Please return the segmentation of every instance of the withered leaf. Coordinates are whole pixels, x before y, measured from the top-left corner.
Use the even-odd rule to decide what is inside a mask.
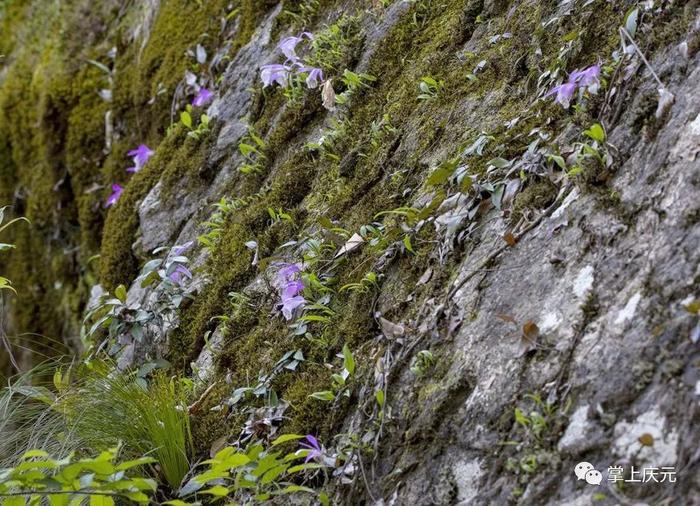
[[[365,242],[363,238],[358,233],[354,233],[341,249],[338,252],[335,256],[335,259],[350,252],[356,249]]]
[[[328,110],[334,110],[335,108],[336,95],[332,84],[332,80],[328,79],[322,86],[322,105]]]
[[[508,323],[511,323],[517,325],[517,321],[512,317],[509,315],[501,313],[498,313],[497,315],[496,313],[496,317]]]
[[[539,328],[533,321],[529,320],[523,325],[522,332],[523,330],[523,338],[529,341],[535,341],[539,335]]]
[[[215,440],[212,444],[210,448],[210,457],[212,458],[221,450],[225,448],[228,444],[228,440],[229,436],[225,435]]]
[[[639,442],[644,446],[653,446],[654,442],[654,439],[652,435],[648,433],[643,433],[638,439]]]
[[[432,268],[428,268],[417,282],[417,286],[419,286],[427,283],[431,278],[433,273]]]
[[[504,241],[509,245],[507,246],[513,247],[517,244],[517,240],[513,234],[511,233],[513,232],[506,232],[503,237]]]
[[[405,334],[405,327],[399,324],[396,324],[380,316],[379,319],[380,327],[382,332],[388,339],[392,339],[396,338],[401,337]]]

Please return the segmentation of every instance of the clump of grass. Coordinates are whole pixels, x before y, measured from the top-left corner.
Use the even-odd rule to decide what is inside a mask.
[[[84,380],[60,402],[66,407],[68,416],[73,422],[71,428],[88,447],[97,450],[103,450],[123,441],[125,450],[136,456],[148,455],[154,457],[158,462],[162,476],[172,488],[178,488],[189,469],[188,453],[192,447],[186,401],[182,390],[175,381],[162,374],[157,375],[145,385],[130,375],[113,373],[104,375],[89,376]]]
[[[158,460],[157,475],[173,489],[179,487],[190,466],[188,457],[192,448],[188,411],[184,390],[177,381],[162,374],[157,374],[147,381],[133,373],[120,373],[108,364],[94,362],[88,366],[81,365],[66,373],[54,375],[54,389],[41,386],[42,378],[46,378],[46,366],[34,369],[0,392],[0,460],[6,460],[29,449],[42,449],[57,457],[74,452],[94,453],[120,445],[127,458],[149,455]]]
[[[34,386],[43,377],[50,377],[49,371],[54,371],[57,365],[53,360],[35,366],[31,371],[21,374],[0,391],[0,467],[11,467],[18,463],[17,458],[31,448],[41,448],[54,455],[65,455],[74,449],[68,434],[66,420],[58,411],[48,408],[55,400],[55,396],[47,388]]]

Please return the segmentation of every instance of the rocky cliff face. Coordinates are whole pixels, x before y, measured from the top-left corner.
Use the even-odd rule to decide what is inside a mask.
[[[24,359],[107,342],[120,367],[169,362],[174,373],[194,378],[202,395],[192,418],[198,454],[250,434],[313,433],[333,452],[344,450],[354,456],[329,480],[337,501],[352,504],[693,504],[700,500],[699,362],[700,250],[700,5],[696,2],[421,0],[332,1],[187,0],[38,2],[9,0],[0,5],[0,201],[33,223],[10,231],[17,248],[1,265],[20,293],[8,300],[6,329],[25,350]],[[107,292],[122,300],[120,326],[80,333],[83,317]],[[622,466],[627,480],[632,468],[673,466],[677,482],[614,483],[608,466]],[[598,487],[576,479],[573,468],[583,460],[603,473]],[[147,144],[155,153],[131,175],[128,150]],[[263,88],[261,66],[286,62],[277,82]],[[189,106],[203,88],[214,93],[199,106]],[[104,207],[114,184],[122,185],[113,207]],[[310,68],[324,71],[316,88]],[[166,255],[166,267],[151,259]]]

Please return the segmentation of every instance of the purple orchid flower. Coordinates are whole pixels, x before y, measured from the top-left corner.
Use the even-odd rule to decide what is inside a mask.
[[[568,109],[570,105],[570,102],[576,89],[576,82],[568,82],[555,87],[546,95],[548,96],[556,94],[555,102],[559,103],[561,105],[566,109]]]
[[[290,264],[282,264],[282,268],[278,272],[278,278],[284,283],[292,280],[295,275],[301,272],[302,269],[300,264],[296,263]]]
[[[319,83],[323,81],[323,71],[319,68],[305,68],[301,71],[309,73],[306,79],[306,84],[309,89],[314,89],[318,87]]]
[[[298,295],[290,298],[283,299],[282,303],[281,308],[282,313],[286,320],[290,321],[293,317],[293,314],[296,309],[305,305],[307,301],[303,296]]]
[[[191,279],[193,276],[192,272],[184,265],[178,265],[174,271],[167,277],[176,284],[180,285],[184,279]]]
[[[285,56],[288,60],[295,63],[300,59],[296,54],[296,46],[302,41],[304,37],[308,38],[309,40],[313,40],[313,34],[309,32],[304,32],[299,36],[292,36],[284,38],[278,45],[277,47]]]
[[[123,187],[118,184],[113,184],[112,187],[113,192],[108,198],[105,204],[105,207],[109,207],[115,204],[119,199],[123,191]]]
[[[147,145],[141,143],[137,148],[132,150],[126,154],[131,157],[134,163],[134,167],[127,168],[127,172],[134,173],[139,172],[147,162],[153,155],[154,151],[150,149]]]
[[[304,283],[300,280],[294,280],[287,283],[282,292],[282,299],[283,301],[287,300],[296,296],[304,289]]]
[[[297,44],[302,41],[302,37],[289,36],[283,39],[282,40],[277,47],[284,55],[289,61],[295,62],[299,59],[295,51]]]
[[[189,241],[181,245],[177,245],[172,248],[172,253],[177,256],[181,255],[187,251],[194,245],[194,241]]]
[[[567,82],[554,87],[546,96],[556,94],[555,102],[561,104],[564,108],[568,109],[572,98],[577,88],[584,88],[592,94],[596,94],[599,88],[600,84],[599,78],[602,64],[598,63],[580,71],[575,71],[570,74]]]
[[[323,449],[319,442],[313,435],[310,434],[306,436],[306,443],[301,441],[300,446],[303,448],[309,450],[309,451],[304,462],[307,463],[312,460],[323,456]]]
[[[197,94],[193,100],[191,104],[195,107],[200,107],[206,104],[212,100],[213,96],[212,92],[206,88],[202,87]]]
[[[298,279],[298,275],[302,270],[301,264],[296,263],[289,264],[279,264],[282,266],[277,273],[277,285],[281,293],[281,301],[278,306],[286,320],[291,320],[296,309],[304,306],[307,302],[305,298],[299,294],[304,288],[304,282]]]
[[[275,82],[281,86],[286,87],[288,82],[290,69],[286,66],[281,64],[268,64],[261,67],[261,79],[265,87],[272,85]]]
[[[569,82],[577,82],[578,86],[587,88],[588,91],[593,94],[597,93],[600,83],[599,79],[601,68],[601,64],[599,63],[589,67],[581,71],[576,71],[571,74]]]

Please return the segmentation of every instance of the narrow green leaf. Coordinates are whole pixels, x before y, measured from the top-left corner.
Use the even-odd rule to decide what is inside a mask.
[[[308,396],[310,397],[318,400],[325,401],[332,401],[335,397],[335,396],[332,391],[319,391],[321,392],[316,392]]]
[[[306,436],[295,434],[286,434],[279,437],[272,442],[272,446],[277,446],[284,443],[304,438]]]
[[[343,347],[342,351],[344,359],[343,365],[346,370],[352,375],[355,370],[355,362],[352,354],[347,344],[346,343]]]

